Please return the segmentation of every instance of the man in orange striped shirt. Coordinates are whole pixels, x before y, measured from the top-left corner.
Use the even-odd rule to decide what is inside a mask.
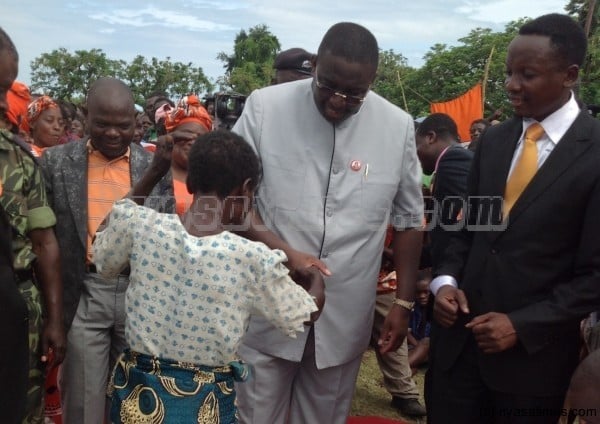
[[[64,404],[64,418],[66,422],[100,424],[104,422],[105,408],[105,394],[110,364],[126,346],[124,334],[124,295],[129,281],[127,269],[113,281],[107,281],[97,274],[91,253],[91,244],[96,231],[115,201],[124,197],[136,181],[140,179],[151,162],[152,155],[139,146],[131,143],[135,128],[134,100],[130,89],[122,82],[113,78],[101,78],[91,86],[87,99],[87,121],[90,138],[47,149],[41,157],[51,202],[57,216],[57,234],[62,256],[66,325],[69,329],[67,351],[63,372]],[[156,208],[164,207],[172,197],[170,181],[157,185],[146,205]]]

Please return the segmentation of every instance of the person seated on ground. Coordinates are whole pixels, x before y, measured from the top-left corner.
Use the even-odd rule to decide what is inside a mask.
[[[572,415],[578,416],[579,424],[596,424],[600,423],[600,417],[598,413],[600,409],[600,350],[596,350],[588,355],[577,367],[571,379],[569,387],[567,392],[565,405],[567,405]]]
[[[261,173],[258,157],[241,136],[222,129],[200,136],[191,147],[187,187],[194,195],[192,206],[183,216],[159,213],[124,198],[115,204],[104,229],[97,233],[94,243],[94,263],[104,277],[115,275],[128,266],[132,269],[126,295],[127,316],[125,336],[130,347],[121,355],[115,367],[109,389],[112,393],[111,416],[113,423],[136,422],[186,423],[197,422],[237,423],[233,380],[242,381],[248,376],[248,368],[237,360],[237,348],[253,314],[261,315],[291,338],[304,330],[304,323],[316,319],[324,298],[324,280],[315,267],[295,272],[295,277],[308,291],[293,281],[284,263],[288,259],[282,251],[269,249],[265,244],[246,239],[232,232],[244,224],[253,204],[253,198]],[[158,177],[168,172],[174,137],[169,136],[160,140],[148,174]],[[144,199],[137,184],[129,195],[140,204]]]
[[[415,305],[410,317],[409,325],[410,331],[407,337],[408,347],[408,359],[413,375],[416,373],[418,367],[426,363],[429,355],[430,318],[429,307],[428,308],[430,291],[429,284],[431,281],[431,269],[427,268],[419,271],[417,277],[415,300]]]
[[[61,139],[64,135],[64,121],[61,109],[58,103],[54,101],[51,97],[44,95],[32,101],[29,105],[26,119],[29,130],[32,152],[34,156],[41,157],[42,153],[46,148],[61,144]]]
[[[470,151],[475,151],[479,142],[480,135],[492,124],[486,119],[477,119],[472,122],[470,128],[470,132],[471,140],[467,147]]]
[[[274,61],[273,67],[275,70],[275,74],[272,81],[272,85],[309,78],[313,77],[312,68],[312,64],[315,58],[315,54],[309,52],[301,48],[292,48],[281,52],[277,55]]]

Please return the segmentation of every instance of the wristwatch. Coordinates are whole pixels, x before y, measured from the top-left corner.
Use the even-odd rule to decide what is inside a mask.
[[[415,302],[412,302],[397,298],[395,298],[393,302],[393,304],[400,306],[410,311],[413,311]]]

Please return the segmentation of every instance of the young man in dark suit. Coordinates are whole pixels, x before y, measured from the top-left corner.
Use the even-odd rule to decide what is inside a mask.
[[[426,252],[428,263],[438,263],[452,233],[456,231],[461,224],[467,189],[467,179],[474,153],[460,145],[457,125],[449,115],[441,113],[435,113],[428,116],[419,126],[416,132],[416,143],[418,156],[425,174],[432,175],[431,195],[427,209],[432,214],[428,217],[429,243],[426,247]]]
[[[524,24],[509,46],[506,62],[506,89],[515,113],[514,117],[485,131],[476,152],[468,183],[469,205],[466,230],[454,233],[440,263],[435,266],[431,288],[435,295],[434,315],[437,321],[432,333],[431,366],[425,383],[429,423],[555,423],[559,417],[570,377],[578,361],[580,320],[600,305],[600,220],[600,123],[579,107],[573,92],[586,52],[586,37],[581,27],[567,15],[549,14]]]

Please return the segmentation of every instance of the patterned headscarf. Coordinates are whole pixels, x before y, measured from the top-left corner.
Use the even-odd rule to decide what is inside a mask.
[[[48,109],[54,108],[58,108],[59,106],[53,99],[48,96],[44,95],[37,98],[30,103],[27,109],[27,121],[30,126],[39,118],[42,112]]]
[[[20,82],[14,81],[7,93],[7,97],[8,109],[6,113],[6,116],[11,123],[29,133],[29,127],[27,123],[27,107],[31,100],[31,97],[29,89],[26,85]]]
[[[165,117],[165,127],[167,132],[171,132],[178,126],[187,122],[195,122],[200,124],[205,127],[210,132],[212,128],[212,120],[205,108],[201,103],[196,95],[187,95],[180,100],[176,108],[167,113]]]

